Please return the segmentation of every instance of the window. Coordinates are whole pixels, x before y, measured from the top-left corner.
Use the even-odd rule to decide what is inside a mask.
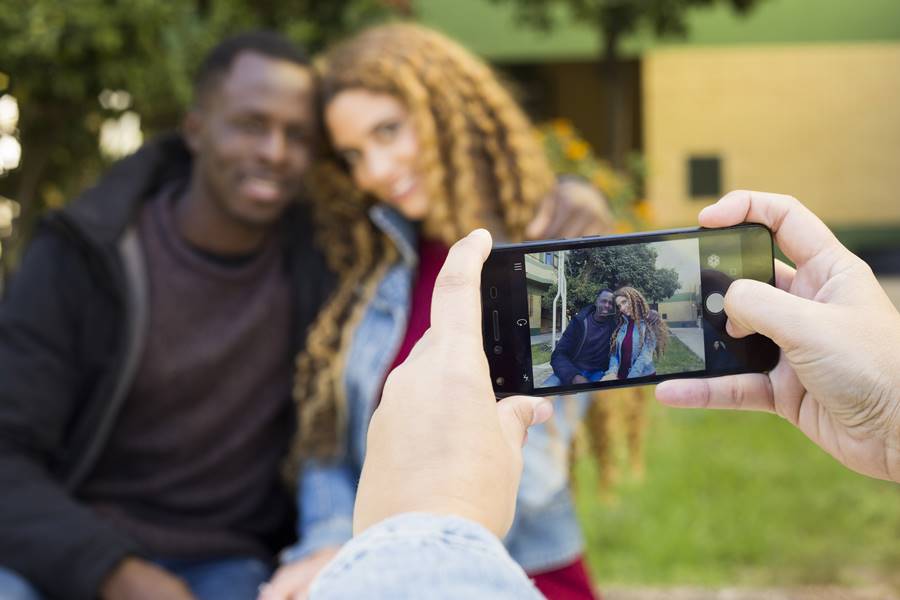
[[[692,199],[704,199],[721,196],[721,159],[717,156],[693,156],[688,159],[689,183],[689,194]]]

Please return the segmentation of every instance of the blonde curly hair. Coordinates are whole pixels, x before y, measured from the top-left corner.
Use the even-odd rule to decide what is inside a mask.
[[[419,168],[431,206],[421,225],[421,235],[451,245],[473,229],[486,226],[498,239],[521,240],[542,199],[551,191],[555,179],[531,124],[490,67],[459,45],[438,32],[414,24],[388,24],[367,29],[328,51],[317,63],[322,108],[345,90],[364,90],[389,94],[400,100],[407,109],[420,146]],[[337,453],[346,421],[346,396],[342,381],[346,356],[356,326],[379,280],[399,255],[388,239],[372,225],[366,210],[377,200],[360,193],[333,152],[326,151],[311,177],[310,188],[317,199],[315,205],[317,242],[338,278],[336,290],[309,331],[306,349],[297,357],[294,399],[298,406],[299,427],[288,465],[288,475],[303,457],[332,457]]]

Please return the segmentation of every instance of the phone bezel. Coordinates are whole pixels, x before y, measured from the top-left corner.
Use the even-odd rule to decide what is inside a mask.
[[[491,351],[496,344],[493,338],[493,312],[496,306],[503,306],[499,298],[490,299],[487,291],[495,281],[487,280],[495,270],[496,257],[506,255],[519,255],[591,247],[657,242],[752,229],[763,229],[768,233],[769,239],[768,249],[771,257],[768,284],[775,285],[774,254],[774,242],[771,230],[763,224],[744,223],[735,226],[720,228],[706,228],[698,227],[598,236],[586,236],[581,238],[496,244],[486,262],[482,280],[483,333],[485,353],[489,364],[495,394],[499,397],[521,394],[547,396],[652,384],[671,379],[718,377],[728,375],[769,371],[776,365],[781,352],[772,341],[759,334],[736,340],[723,331],[718,332],[738,344],[757,344],[755,353],[761,357],[759,368],[751,370],[743,368],[694,371],[599,382],[550,387],[535,387],[533,380],[524,385],[518,379],[518,373],[533,373],[531,358],[531,331],[517,332],[511,338],[516,342],[512,352],[527,357],[527,361],[513,359],[513,364],[518,366],[515,390],[512,385],[499,390],[496,382],[497,376],[506,376],[510,370],[496,371],[495,367],[501,360],[508,365],[510,361],[509,355],[496,354]],[[513,311],[512,301],[506,301],[507,310]],[[508,298],[515,298],[515,292],[509,289]],[[742,260],[744,259],[744,247],[742,243]],[[509,343],[508,335],[503,343]]]

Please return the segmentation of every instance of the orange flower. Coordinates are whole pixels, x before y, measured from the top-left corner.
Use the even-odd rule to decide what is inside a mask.
[[[580,140],[573,140],[566,145],[565,153],[567,158],[574,161],[579,161],[585,158],[588,154],[590,150],[588,144]]]
[[[646,222],[653,222],[653,210],[651,204],[646,200],[639,200],[635,205],[635,212],[637,216],[641,219]]]
[[[551,126],[555,133],[559,136],[564,137],[568,137],[573,135],[574,131],[570,121],[566,119],[558,118],[551,121]]]
[[[614,227],[614,233],[620,234],[623,233],[628,233],[633,231],[633,227],[627,222],[623,220],[616,220]]]
[[[598,169],[595,173],[592,179],[593,184],[598,188],[604,191],[606,191],[612,186],[613,174],[605,169]]]

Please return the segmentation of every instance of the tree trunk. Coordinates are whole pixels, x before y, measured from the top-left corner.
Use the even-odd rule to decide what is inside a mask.
[[[618,53],[619,33],[615,31],[604,31],[601,26],[603,52],[600,63],[601,80],[608,95],[606,106],[606,121],[607,141],[605,151],[607,157],[615,168],[621,168],[624,164],[627,151],[626,144],[627,137],[626,130],[628,123],[625,98],[625,85],[620,58]]]

